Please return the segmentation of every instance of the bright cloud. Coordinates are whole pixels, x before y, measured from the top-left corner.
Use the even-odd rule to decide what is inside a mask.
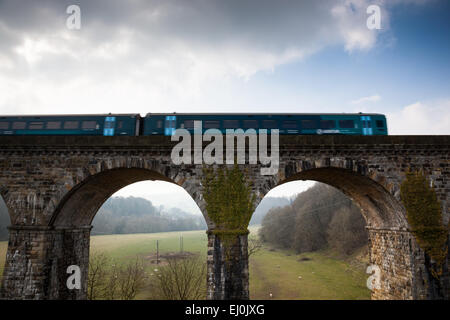
[[[273,72],[277,66],[304,59],[329,46],[340,45],[350,52],[370,49],[376,44],[378,31],[366,28],[366,7],[374,1],[363,0],[285,1],[228,1],[212,0],[207,2],[199,0],[138,1],[80,1],[82,24],[81,30],[67,30],[65,22],[67,4],[61,1],[31,2],[5,1],[0,3],[0,86],[2,93],[0,113],[14,113],[123,112],[125,105],[140,113],[188,109],[193,112],[206,105],[205,98],[212,87],[220,87],[231,79],[249,79],[258,72]],[[377,3],[389,7],[381,1]]]
[[[281,197],[292,198],[296,196],[296,195],[305,191],[313,186],[314,186],[315,182],[313,181],[294,181],[286,183],[276,187],[268,192],[266,195],[268,197]]]
[[[450,99],[445,100],[428,102],[417,102],[404,107],[401,111],[388,114],[388,127],[390,134],[399,135],[450,135]]]
[[[381,96],[380,96],[377,94],[369,96],[365,97],[364,97],[351,101],[352,104],[359,104],[371,102],[376,102],[380,100],[381,100]]]
[[[140,197],[145,198],[152,202],[156,206],[175,207],[191,213],[201,215],[201,211],[200,210],[192,198],[184,189],[177,185],[171,183],[160,181],[145,181],[132,184],[120,190],[113,195],[113,197]],[[278,197],[293,198],[298,194],[305,191],[314,185],[315,181],[293,181],[281,185],[273,189],[266,194],[266,197]]]

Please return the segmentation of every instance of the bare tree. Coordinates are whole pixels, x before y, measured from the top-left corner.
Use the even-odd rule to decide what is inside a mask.
[[[262,249],[263,244],[261,240],[259,239],[253,238],[249,238],[248,241],[248,257],[258,252]]]
[[[108,274],[107,267],[111,260],[105,253],[96,252],[91,255],[89,263],[88,279],[87,283],[88,289],[88,299],[93,300],[101,298],[103,295],[103,291],[108,278]]]
[[[349,208],[344,207],[339,209],[334,215],[328,227],[327,233],[328,235],[328,242],[330,246],[337,249],[341,254],[350,255],[368,241],[368,235],[365,226],[365,221],[360,212],[359,209],[351,207]]]
[[[94,253],[91,257],[89,266],[88,287],[88,299],[93,300],[101,299],[112,300],[131,300],[135,298],[137,294],[146,284],[145,264],[143,259],[138,257],[131,261],[125,264],[119,264],[104,253]]]
[[[156,298],[171,300],[199,300],[205,298],[206,286],[205,280],[206,276],[206,265],[204,261],[198,257],[182,259],[180,258],[172,258],[167,260],[167,265],[159,269],[155,278],[154,288],[156,292],[155,294]]]
[[[107,300],[113,300],[117,299],[118,293],[119,287],[118,289],[119,283],[119,276],[120,266],[116,266],[118,265],[113,261],[113,263],[110,268],[108,274],[105,284],[103,292],[103,298]]]
[[[136,296],[139,291],[145,286],[146,282],[145,264],[142,258],[136,257],[135,261],[132,261],[125,265],[120,266],[120,270],[118,272],[118,279],[119,299],[124,300],[133,300]]]

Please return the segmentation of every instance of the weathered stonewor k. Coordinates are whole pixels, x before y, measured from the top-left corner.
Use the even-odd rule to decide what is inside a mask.
[[[0,138],[0,192],[7,205],[11,219],[7,257],[2,282],[1,297],[8,299],[85,299],[91,223],[98,209],[114,192],[132,183],[145,180],[161,180],[176,183],[185,189],[200,207],[208,225],[208,299],[248,299],[248,258],[246,250],[247,234],[238,234],[238,246],[229,252],[234,263],[231,271],[223,259],[224,253],[213,221],[208,217],[202,197],[201,182],[204,167],[199,164],[173,165],[170,156],[174,144],[169,137],[128,137],[13,136]],[[450,281],[447,256],[443,274],[437,280],[430,275],[427,258],[410,231],[403,206],[400,200],[400,186],[408,169],[421,169],[432,183],[441,205],[445,226],[450,218],[450,136],[281,136],[279,149],[280,157],[278,174],[271,176],[260,175],[260,165],[246,165],[257,204],[268,191],[281,183],[297,180],[315,180],[334,186],[353,199],[363,212],[369,233],[369,245],[370,263],[379,266],[381,273],[380,287],[372,292],[372,299],[450,299]],[[81,269],[82,289],[70,291],[66,285],[68,265],[78,265]]]

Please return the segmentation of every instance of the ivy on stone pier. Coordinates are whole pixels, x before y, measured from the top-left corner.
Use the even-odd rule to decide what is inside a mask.
[[[407,219],[413,233],[419,245],[424,251],[436,264],[436,268],[431,269],[432,274],[436,279],[442,274],[444,262],[447,256],[448,248],[447,243],[448,239],[449,227],[443,224],[442,210],[436,194],[433,188],[428,182],[423,172],[415,171],[408,171],[405,179],[401,186],[401,199],[406,209]]]

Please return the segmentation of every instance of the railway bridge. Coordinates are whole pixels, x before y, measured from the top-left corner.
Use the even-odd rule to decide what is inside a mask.
[[[202,164],[174,164],[171,159],[171,150],[176,143],[163,136],[123,137],[69,136],[1,136],[0,141],[0,194],[8,208],[11,221],[7,254],[0,295],[4,299],[86,299],[91,222],[101,205],[115,192],[132,183],[147,180],[162,180],[177,184],[189,193],[201,209],[208,226],[207,299],[249,299],[248,274],[247,234],[230,233],[238,239],[226,259],[220,237],[213,231],[217,228],[206,212],[201,190]],[[400,186],[408,169],[422,169],[434,187],[442,207],[444,223],[448,224],[450,217],[450,136],[280,136],[278,173],[271,176],[260,175],[260,165],[247,165],[248,173],[253,182],[253,189],[259,202],[268,191],[280,184],[296,180],[313,180],[325,183],[337,188],[350,197],[359,206],[366,221],[369,234],[369,247],[370,263],[380,267],[380,286],[372,291],[372,299],[450,299],[449,258],[439,281],[435,279],[429,273],[430,261],[418,245],[408,226],[405,211],[399,196]],[[77,265],[81,268],[82,289],[67,289],[67,267]]]

